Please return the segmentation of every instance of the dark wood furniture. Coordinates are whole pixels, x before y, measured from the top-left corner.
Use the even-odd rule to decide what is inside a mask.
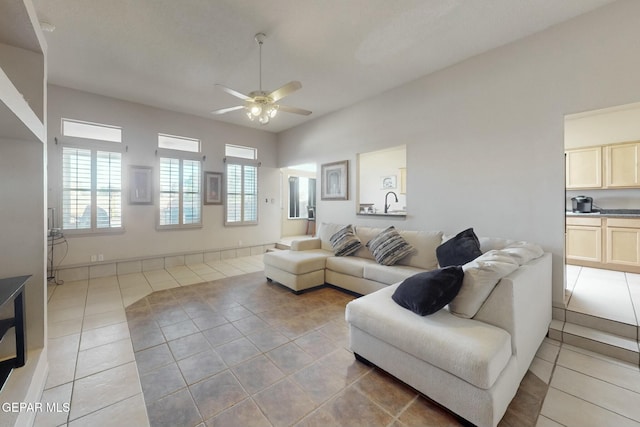
[[[0,279],[0,309],[13,300],[14,306],[14,316],[10,318],[0,319],[0,342],[12,327],[14,327],[16,347],[16,356],[0,362],[0,389],[3,387],[13,369],[24,366],[26,362],[26,343],[25,306],[24,293],[25,285],[31,275]]]

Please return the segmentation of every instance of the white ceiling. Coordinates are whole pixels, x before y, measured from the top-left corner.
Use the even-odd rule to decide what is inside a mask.
[[[39,19],[56,25],[55,32],[47,33],[49,82],[60,85],[163,108],[276,132],[282,131],[385,91],[488,50],[534,33],[608,3],[613,0],[200,0],[34,0]],[[238,104],[237,99],[215,88],[214,84],[219,83],[244,93],[258,89],[258,48],[253,38],[258,31],[268,34],[263,49],[263,90],[270,91],[292,80],[299,80],[304,87],[286,98],[281,103],[314,111],[309,117],[281,113],[266,127],[250,122],[241,110],[214,117],[209,111]]]

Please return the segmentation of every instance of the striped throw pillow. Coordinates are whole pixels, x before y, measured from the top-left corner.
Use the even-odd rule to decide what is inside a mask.
[[[393,265],[401,259],[415,251],[413,247],[404,240],[397,231],[394,226],[390,226],[368,242],[366,246],[371,252],[377,263],[384,265]]]
[[[338,231],[330,237],[330,242],[334,250],[334,254],[337,256],[346,256],[354,254],[362,245],[361,241],[359,239],[355,234],[352,225],[348,225]]]

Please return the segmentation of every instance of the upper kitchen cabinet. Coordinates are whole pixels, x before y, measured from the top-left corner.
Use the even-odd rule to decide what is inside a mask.
[[[46,45],[32,3],[24,0],[3,0],[0,5],[0,138],[23,141],[23,140],[45,142],[46,70]]]
[[[638,159],[640,146],[640,142],[632,142],[623,144],[609,145],[605,146],[605,187],[610,188],[623,188],[636,187],[640,186],[639,165]]]
[[[602,188],[602,148],[598,146],[596,147],[591,147],[568,150],[565,152],[566,172],[566,189],[579,189]]]

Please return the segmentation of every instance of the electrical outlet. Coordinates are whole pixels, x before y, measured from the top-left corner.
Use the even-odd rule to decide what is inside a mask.
[[[102,254],[98,254],[98,261],[104,261],[104,255]]]
[[[91,255],[90,258],[91,262],[97,262],[97,255]]]
[[[238,240],[238,246],[242,246],[243,243],[242,240]]]

